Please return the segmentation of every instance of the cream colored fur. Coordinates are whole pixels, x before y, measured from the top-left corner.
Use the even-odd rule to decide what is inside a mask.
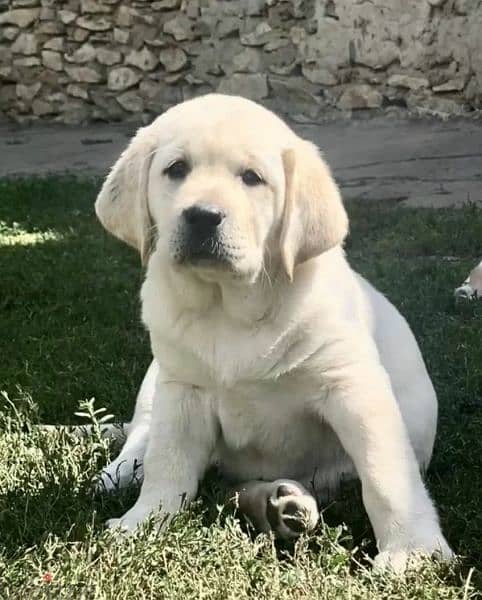
[[[439,528],[438,517],[419,473],[430,461],[436,429],[437,399],[416,342],[407,323],[389,301],[350,267],[341,248],[347,232],[347,220],[337,187],[325,162],[312,144],[300,139],[288,126],[269,111],[243,98],[211,94],[176,106],[139,131],[106,180],[95,205],[103,225],[116,236],[137,247],[148,263],[142,291],[142,317],[149,331],[154,358],[139,395],[127,442],[120,456],[103,474],[106,488],[117,474],[122,485],[129,479],[134,458],[143,463],[144,480],[137,503],[120,519],[110,522],[131,531],[155,510],[171,517],[181,507],[181,499],[191,501],[208,466],[215,464],[234,482],[273,481],[288,477],[319,496],[334,491],[342,477],[360,477],[364,501],[379,547],[378,564],[403,569],[409,556],[420,552],[450,557],[450,550]],[[179,224],[182,210],[205,200],[226,213],[222,231],[230,252],[230,266],[180,264],[174,260],[180,244]],[[192,168],[184,182],[170,181],[163,172],[168,163],[187,156]],[[248,188],[239,177],[240,170],[250,167],[261,173],[267,184]]]

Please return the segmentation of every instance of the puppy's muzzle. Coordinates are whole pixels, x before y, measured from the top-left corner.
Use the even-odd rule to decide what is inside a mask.
[[[196,204],[186,209],[182,212],[183,243],[183,249],[181,253],[181,261],[196,262],[200,260],[208,260],[223,261],[227,260],[224,245],[222,241],[222,225],[226,215],[218,208],[207,205]]]

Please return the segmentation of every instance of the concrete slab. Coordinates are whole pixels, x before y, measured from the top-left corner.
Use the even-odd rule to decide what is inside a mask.
[[[469,201],[482,206],[482,121],[463,120],[443,122],[431,120],[405,120],[377,118],[366,120],[347,120],[321,124],[293,125],[300,134],[318,144],[326,156],[343,191],[344,197],[371,200],[394,200],[404,205],[437,207],[461,205]],[[103,124],[72,128],[58,125],[41,125],[25,128],[3,123],[0,127],[0,177],[18,175],[72,172],[79,174],[105,174],[135,131],[135,126],[123,124]]]

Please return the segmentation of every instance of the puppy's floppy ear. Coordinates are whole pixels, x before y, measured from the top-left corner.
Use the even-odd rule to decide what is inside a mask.
[[[292,279],[295,266],[337,245],[342,243],[348,231],[348,220],[338,188],[326,163],[322,160],[316,147],[308,141],[300,140],[296,146],[283,152],[282,158],[285,175],[285,203],[281,235],[281,255],[284,267],[290,279]]]
[[[96,213],[103,226],[111,233],[140,251],[142,263],[146,263],[153,244],[152,234],[153,226],[148,207],[148,200],[147,193],[149,170],[156,147],[156,139],[151,127],[145,127],[139,129],[136,135],[114,165],[106,179],[96,200],[95,207]]]

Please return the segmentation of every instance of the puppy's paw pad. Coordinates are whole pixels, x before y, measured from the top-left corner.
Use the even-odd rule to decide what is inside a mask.
[[[287,539],[297,538],[302,534],[313,530],[319,518],[319,514],[315,499],[310,495],[306,491],[303,487],[294,483],[282,483],[268,499],[267,504],[266,515],[272,529],[279,537]]]

